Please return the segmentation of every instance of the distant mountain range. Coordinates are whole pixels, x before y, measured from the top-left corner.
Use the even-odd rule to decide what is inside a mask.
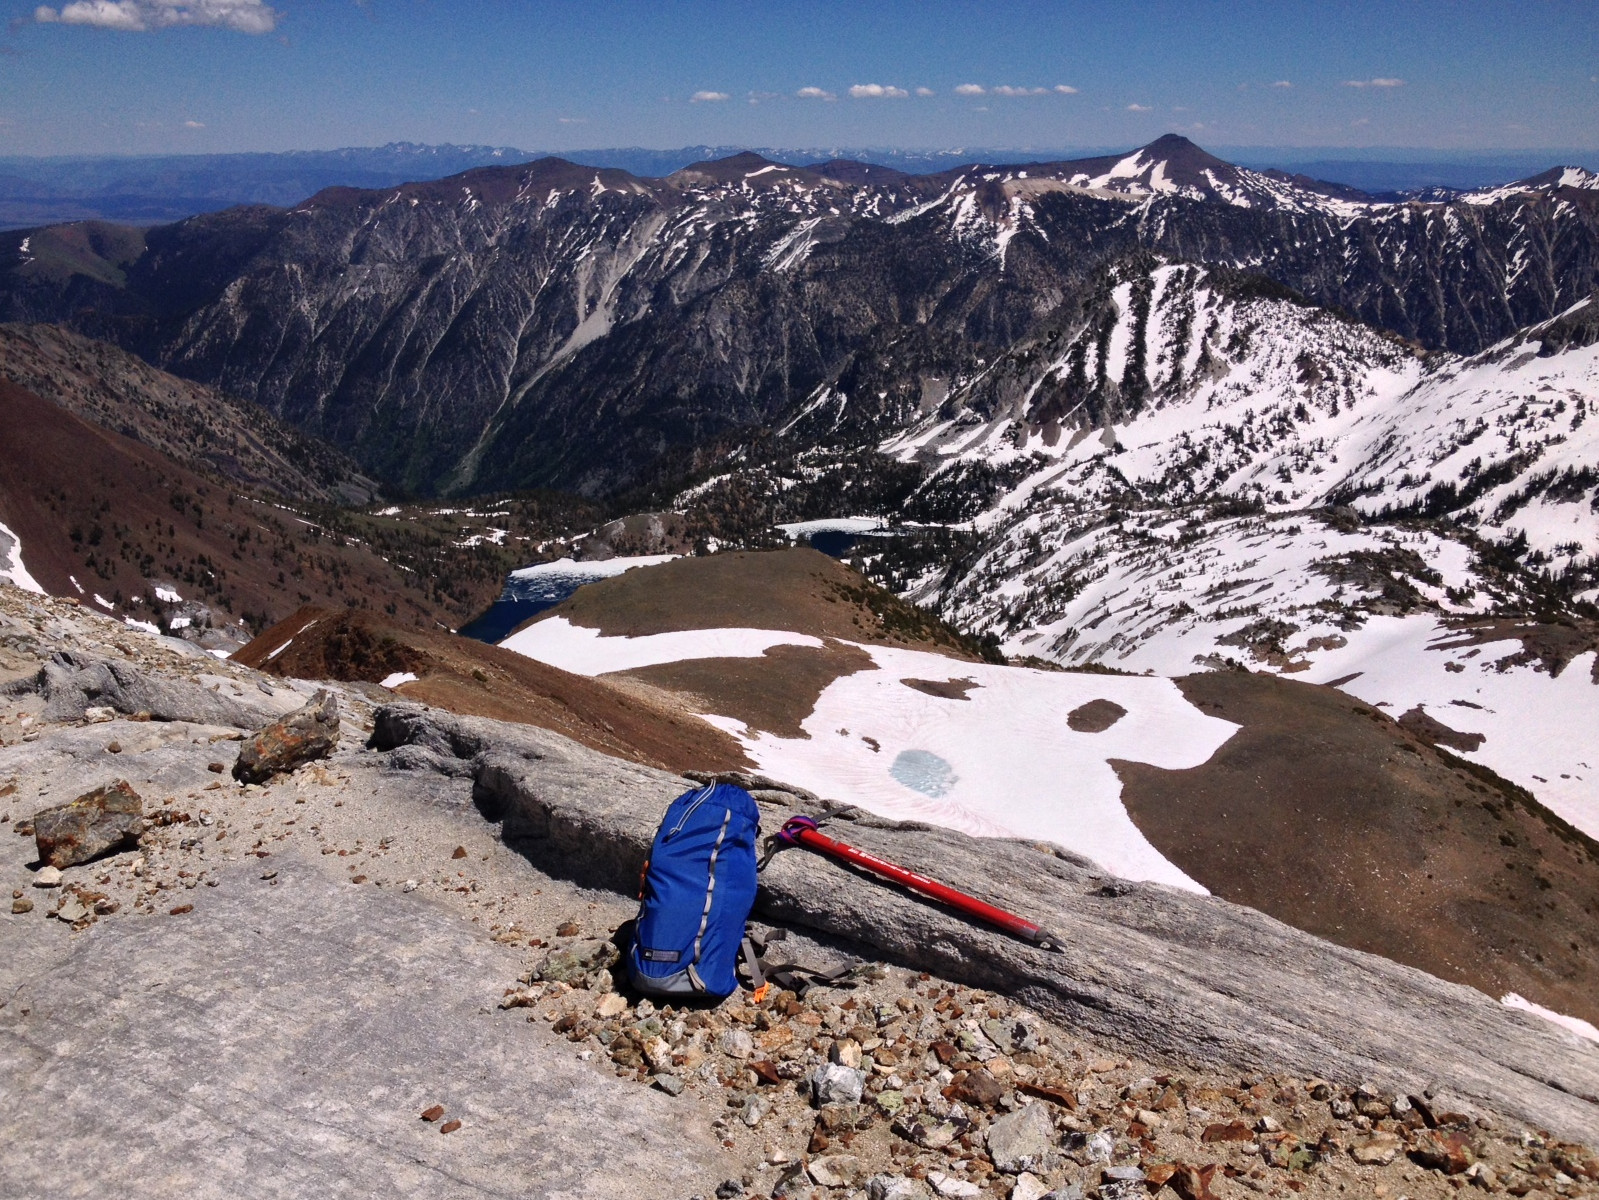
[[[426,145],[398,142],[379,147],[290,152],[127,156],[0,157],[0,230],[95,218],[149,225],[241,204],[291,206],[329,186],[379,188],[446,176],[479,166],[519,164],[550,156],[549,152],[485,145]],[[1230,155],[1239,165],[1330,181],[1390,199],[1397,193],[1440,188],[1463,190],[1503,184],[1533,174],[1554,159],[1599,169],[1599,153],[1499,153],[1447,159],[1338,158],[1321,151],[1251,148]],[[954,148],[939,150],[845,147],[784,148],[698,145],[673,149],[609,148],[560,152],[558,156],[581,165],[621,170],[645,178],[661,178],[696,162],[725,158],[749,150],[773,161],[796,165],[843,159],[866,162],[914,174],[937,173],[966,161],[1002,164],[1065,160],[1115,148],[1040,149]]]
[[[1448,203],[1385,203],[1348,188],[1232,165],[1171,134],[1127,155],[1019,165],[966,165],[926,175],[841,159],[799,169],[749,153],[694,164],[661,179],[549,159],[379,189],[328,188],[293,208],[242,207],[149,229],[91,222],[0,235],[0,318],[63,323],[136,352],[159,367],[259,403],[284,421],[340,447],[384,485],[432,494],[547,485],[599,496],[638,485],[678,455],[703,456],[717,441],[785,422],[829,389],[890,399],[852,407],[839,420],[878,432],[917,411],[926,381],[981,375],[980,405],[1003,407],[1035,381],[1016,348],[1049,346],[1101,317],[1112,282],[1157,261],[1202,264],[1248,288],[1341,311],[1430,349],[1473,353],[1586,299],[1599,281],[1599,179],[1578,167],[1554,168],[1514,186],[1448,197]],[[1116,420],[1129,398],[1104,388],[1074,423]]]

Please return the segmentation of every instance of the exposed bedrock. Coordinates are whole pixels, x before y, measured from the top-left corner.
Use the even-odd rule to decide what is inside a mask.
[[[44,720],[51,721],[83,720],[87,709],[99,707],[161,721],[182,721],[251,730],[282,715],[286,707],[297,707],[301,701],[291,693],[227,694],[198,682],[172,679],[120,661],[60,650],[35,675],[4,685],[8,694],[38,693],[45,699]]]
[[[1113,879],[1089,862],[1051,846],[884,821],[853,810],[757,786],[767,833],[795,809],[831,810],[834,835],[1025,915],[1060,934],[1063,949],[1047,952],[965,923],[941,909],[801,850],[782,851],[763,871],[758,913],[842,939],[865,953],[1015,996],[1044,1014],[1095,1034],[1199,1066],[1289,1072],[1405,1092],[1433,1091],[1465,1108],[1486,1108],[1582,1141],[1599,1138],[1599,1048],[1546,1022],[1508,1009],[1483,994],[1376,956],[1336,946],[1248,908],[1163,887]],[[681,777],[611,759],[544,731],[394,704],[378,711],[371,745],[382,752],[412,745],[471,766],[478,806],[503,823],[506,839],[542,868],[590,884],[630,892],[665,806],[686,785]]]

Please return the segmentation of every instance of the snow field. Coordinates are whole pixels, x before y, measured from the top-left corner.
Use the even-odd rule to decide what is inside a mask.
[[[821,519],[780,524],[776,526],[789,536],[791,540],[801,541],[813,534],[821,533],[869,534],[886,528],[888,523],[884,517],[848,517],[844,518]]]
[[[570,672],[590,676],[692,659],[740,657],[760,658],[769,648],[780,645],[823,646],[819,638],[773,630],[730,628],[673,632],[632,638],[602,636],[598,630],[573,625],[562,616],[535,622],[500,643],[501,647]]]
[[[1164,883],[1200,892],[1205,890],[1159,854],[1131,821],[1120,800],[1121,784],[1108,760],[1115,757],[1177,770],[1203,764],[1237,727],[1199,712],[1169,680],[1049,672],[958,662],[935,654],[868,646],[877,669],[843,677],[827,687],[803,727],[808,739],[785,739],[762,733],[740,738],[762,772],[890,818],[923,821],[977,835],[1043,839],[1082,854],[1119,877]],[[1073,709],[1099,697],[1120,704],[1128,713],[1103,733],[1079,733],[1065,719]],[[928,795],[897,778],[893,765],[918,752],[944,760],[949,770]],[[963,701],[925,694],[900,682],[905,678],[974,680]]]
[[[737,737],[763,773],[890,818],[923,821],[977,835],[1042,839],[1084,855],[1118,876],[1205,891],[1157,852],[1128,817],[1110,758],[1122,758],[1176,770],[1199,765],[1230,737],[1237,726],[1205,715],[1186,701],[1170,680],[1052,672],[969,663],[919,651],[861,646],[877,666],[833,681],[802,724],[806,738],[784,738],[748,729],[741,721],[713,714],[706,719]],[[502,643],[504,647],[566,670],[590,676],[661,663],[732,656],[757,657],[776,644],[821,646],[815,637],[767,630],[721,629],[667,633],[634,638],[606,637],[555,618],[536,623]],[[1074,732],[1065,719],[1073,709],[1100,697],[1120,705],[1127,714],[1101,733]],[[930,695],[901,683],[902,679],[973,681],[963,700]]]
[[[1227,658],[1317,684],[1341,680],[1341,688],[1396,718],[1418,705],[1449,728],[1486,737],[1476,751],[1458,751],[1527,789],[1560,816],[1591,836],[1599,836],[1599,690],[1593,679],[1593,653],[1577,656],[1556,679],[1537,664],[1507,664],[1523,647],[1514,637],[1477,646],[1436,611],[1391,616],[1357,610],[1374,596],[1373,588],[1329,579],[1327,569],[1358,555],[1410,556],[1440,578],[1436,584],[1410,577],[1410,585],[1443,613],[1466,617],[1488,610],[1491,602],[1465,545],[1429,532],[1374,527],[1342,532],[1313,518],[1257,517],[1210,522],[1197,529],[1165,512],[1076,534],[1046,513],[1033,515],[990,555],[955,596],[952,615],[964,626],[1001,632],[1007,654],[1032,654],[1069,664],[1098,663],[1165,676],[1185,675]],[[1058,540],[1058,547],[1040,562],[1024,567],[1031,535]],[[1247,634],[1270,622],[1282,622],[1283,633]],[[1259,653],[1262,643],[1274,640],[1284,653]],[[1039,600],[1062,591],[1069,600]]]
[[[1501,668],[1501,660],[1521,651],[1516,639],[1473,646],[1433,616],[1413,615],[1404,617],[1371,617],[1364,628],[1350,633],[1348,645],[1319,653],[1314,668],[1300,677],[1310,682],[1325,682],[1359,672],[1339,687],[1396,717],[1417,706],[1453,730],[1484,735],[1485,740],[1476,751],[1451,751],[1483,764],[1531,792],[1549,809],[1591,837],[1599,837],[1599,685],[1594,684],[1595,653],[1578,655],[1557,677],[1528,666]]]

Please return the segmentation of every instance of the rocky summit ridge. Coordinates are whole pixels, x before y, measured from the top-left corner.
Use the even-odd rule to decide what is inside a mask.
[[[821,812],[852,841],[1026,910],[1063,932],[1059,954],[1011,942],[805,854],[781,853],[767,868],[755,929],[772,956],[853,968],[834,984],[695,1011],[660,1010],[617,991],[610,934],[631,912],[630,892],[662,806],[691,780],[596,752],[548,731],[394,703],[375,685],[282,681],[122,626],[71,603],[0,587],[0,828],[14,902],[0,920],[1,1165],[26,1195],[52,1195],[92,1179],[135,1193],[153,1186],[152,1161],[196,1195],[261,1194],[261,1179],[293,1179],[300,1190],[446,1190],[465,1196],[520,1190],[612,1195],[951,1196],[1134,1195],[1167,1187],[1188,1200],[1279,1190],[1329,1197],[1350,1188],[1443,1197],[1459,1183],[1516,1194],[1589,1195],[1599,1177],[1589,1146],[1599,1137],[1599,1049],[1549,1023],[1418,971],[1331,945],[1223,900],[1119,881],[1057,848],[878,821],[769,780],[746,777],[770,827],[796,808]],[[102,784],[140,809],[139,845],[55,871],[34,862],[36,815]],[[228,764],[248,745],[286,749],[275,771],[233,779]],[[334,711],[319,745],[288,735]]]

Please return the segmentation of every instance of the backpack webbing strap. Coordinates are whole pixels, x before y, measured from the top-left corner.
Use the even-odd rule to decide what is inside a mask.
[[[746,935],[742,940],[742,953],[751,978],[751,983],[754,990],[754,998],[757,1003],[764,1001],[770,986],[766,979],[761,960],[755,950],[751,939]]]
[[[857,986],[856,981],[850,977],[861,964],[857,963],[845,963],[822,969],[810,968],[791,962],[773,965],[753,956],[747,938],[745,952],[752,980],[759,998],[765,998],[759,989],[773,986],[793,991],[801,997],[813,987],[824,986],[851,988]]]

